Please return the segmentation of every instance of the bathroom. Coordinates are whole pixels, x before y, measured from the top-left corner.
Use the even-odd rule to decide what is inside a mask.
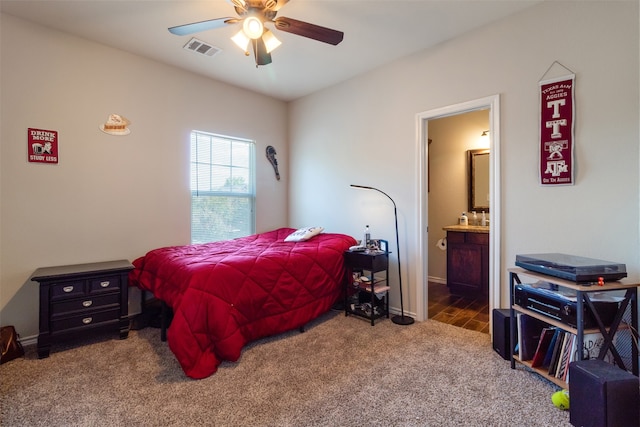
[[[478,222],[481,221],[483,209],[488,223],[490,203],[488,192],[489,184],[488,168],[489,134],[489,110],[485,109],[429,120],[428,126],[429,143],[428,152],[428,189],[429,247],[428,254],[429,298],[429,317],[468,328],[488,332],[488,305],[487,296],[488,290],[477,295],[473,292],[466,292],[459,287],[447,287],[447,228],[453,231],[459,223],[461,214],[466,211],[472,229],[473,217],[471,211],[475,209]],[[481,172],[481,164],[486,164],[487,168],[485,172]],[[470,196],[474,196],[473,207],[470,206]],[[490,227],[476,231],[487,233]],[[475,167],[470,163],[473,158]],[[486,261],[488,270],[488,254]],[[474,177],[470,176],[473,169]],[[468,233],[455,233],[459,235]]]

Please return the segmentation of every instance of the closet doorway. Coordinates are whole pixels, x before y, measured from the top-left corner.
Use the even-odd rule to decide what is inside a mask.
[[[435,184],[436,180],[449,182],[452,178],[445,176],[434,176],[429,170],[429,142],[435,143],[429,131],[429,122],[470,113],[477,115],[488,114],[488,127],[478,132],[478,140],[484,130],[488,130],[488,147],[490,151],[489,193],[490,205],[488,218],[490,223],[489,242],[489,281],[488,304],[484,318],[490,323],[484,332],[491,332],[491,319],[488,315],[494,307],[499,308],[501,292],[500,281],[501,272],[500,245],[500,178],[499,109],[499,95],[493,96],[424,112],[417,115],[417,136],[419,155],[420,184],[418,189],[419,209],[418,240],[417,244],[421,261],[418,273],[420,286],[416,287],[416,301],[418,301],[418,317],[424,319],[433,317],[429,311],[429,285],[446,287],[446,256],[441,249],[433,243],[446,235],[442,228],[442,219],[435,225],[436,219],[430,217],[429,203],[436,203],[429,198],[429,179]],[[461,212],[467,210],[466,196],[460,212],[447,213],[450,225],[454,225]],[[431,253],[444,264],[444,271],[430,265]],[[459,149],[462,162],[466,164],[465,150]],[[434,294],[443,295],[442,288],[435,288]],[[467,176],[463,173],[462,181],[467,183]],[[461,191],[466,191],[467,187],[465,183]],[[433,171],[439,169],[433,164]],[[464,322],[460,319],[458,323]]]

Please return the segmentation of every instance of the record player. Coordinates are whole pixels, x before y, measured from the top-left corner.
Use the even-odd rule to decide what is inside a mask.
[[[579,283],[588,283],[597,282],[600,277],[607,281],[616,281],[628,276],[627,275],[625,264],[559,253],[545,253],[541,254],[516,255],[516,260],[515,265],[525,269],[551,276]]]

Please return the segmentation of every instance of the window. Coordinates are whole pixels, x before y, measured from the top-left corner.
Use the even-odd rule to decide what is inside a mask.
[[[229,239],[255,234],[255,217],[254,213],[255,199],[254,166],[255,146],[253,141],[245,140],[195,131],[191,132],[191,243],[202,243]]]

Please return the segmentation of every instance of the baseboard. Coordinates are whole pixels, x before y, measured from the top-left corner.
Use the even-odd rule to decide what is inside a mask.
[[[31,346],[37,344],[37,339],[38,335],[31,335],[33,336],[21,337],[19,338],[19,342],[25,347]]]
[[[401,315],[401,310],[398,308],[389,307],[389,313],[391,316],[396,315]],[[404,315],[413,318],[417,321],[417,317],[415,313],[404,310]]]

